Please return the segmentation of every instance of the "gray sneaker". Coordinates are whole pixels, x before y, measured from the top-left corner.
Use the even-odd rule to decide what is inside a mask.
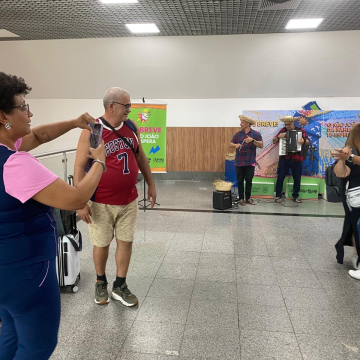
[[[95,284],[95,302],[100,305],[109,303],[109,297],[107,287],[108,283],[104,281],[100,280],[97,280]]]
[[[128,307],[134,306],[138,304],[138,300],[136,296],[132,294],[128,287],[126,283],[125,283],[120,287],[115,288],[113,284],[113,288],[112,293],[111,295],[113,299],[121,301],[125,306],[130,306]]]

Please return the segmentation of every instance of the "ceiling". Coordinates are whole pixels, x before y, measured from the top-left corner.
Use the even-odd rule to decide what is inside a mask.
[[[141,0],[136,4],[104,4],[97,0],[0,0],[0,29],[5,29],[21,36],[17,38],[0,38],[1,41],[55,39],[101,38],[116,37],[143,36],[130,34],[124,24],[128,23],[156,23],[161,32],[154,36],[185,36],[239,34],[261,34],[289,32],[284,28],[290,18],[311,18],[324,17],[325,19],[316,31],[327,31],[360,30],[360,0],[291,0],[281,5],[276,5],[270,0]]]

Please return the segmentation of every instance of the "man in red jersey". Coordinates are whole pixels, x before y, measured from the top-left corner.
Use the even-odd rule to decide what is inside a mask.
[[[106,164],[107,170],[103,175],[95,193],[84,209],[78,211],[79,217],[89,225],[90,238],[93,245],[93,256],[97,278],[95,288],[95,303],[100,304],[105,304],[109,302],[106,273],[105,273],[110,244],[115,235],[117,246],[115,257],[116,263],[116,278],[113,284],[111,297],[122,302],[125,306],[133,306],[139,303],[136,296],[130,292],[126,282],[126,276],[130,262],[138,212],[138,208],[136,183],[139,168],[148,184],[148,199],[152,201],[151,208],[156,203],[156,191],[149,164],[138,136],[138,129],[136,124],[127,118],[131,110],[131,102],[129,93],[122,89],[114,87],[107,90],[103,99],[105,114],[97,120],[103,124],[102,138],[106,149]],[[84,178],[87,166],[90,137],[89,132],[82,131],[77,150],[74,172],[74,180],[75,186]]]

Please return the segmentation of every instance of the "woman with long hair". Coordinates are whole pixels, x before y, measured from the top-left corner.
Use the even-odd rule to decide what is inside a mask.
[[[347,203],[345,193],[347,189],[351,189],[360,186],[360,156],[356,155],[360,153],[360,124],[356,124],[351,131],[347,140],[345,149],[337,149],[337,153],[333,153],[332,156],[338,160],[338,161],[334,168],[335,175],[342,179],[341,186],[345,215],[342,237],[335,246],[337,251],[337,259],[339,263],[342,263],[344,254],[343,246],[346,245],[355,247],[354,248],[353,266],[358,270],[350,270],[349,275],[360,280],[359,259],[358,254],[360,254],[359,232],[360,228],[360,208],[351,207]]]

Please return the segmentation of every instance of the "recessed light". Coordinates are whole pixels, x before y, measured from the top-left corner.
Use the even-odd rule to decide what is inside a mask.
[[[0,29],[0,37],[19,37],[19,35],[13,33],[5,29]]]
[[[159,33],[160,31],[157,26],[156,24],[126,24],[126,27],[133,33]]]
[[[138,3],[138,0],[101,0],[102,3],[109,4],[126,3]]]
[[[291,19],[287,24],[285,28],[286,29],[301,29],[316,28],[321,24],[324,19],[322,18],[314,18],[310,19]]]

